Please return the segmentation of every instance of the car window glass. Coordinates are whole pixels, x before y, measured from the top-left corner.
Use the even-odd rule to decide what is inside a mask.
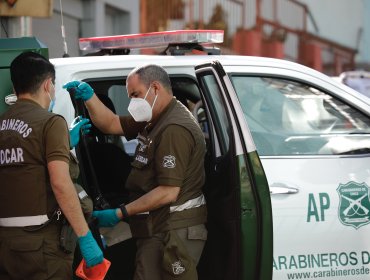
[[[125,115],[129,115],[129,113],[127,109],[129,104],[130,100],[128,97],[127,91],[125,85],[121,84],[117,85],[113,85],[109,87],[108,91],[108,95],[109,97],[112,101],[115,107],[116,114],[120,115],[121,116]],[[135,138],[129,141],[124,136],[120,136],[124,146],[125,152],[131,156],[133,156],[137,146],[138,142]]]
[[[212,115],[212,119],[214,123],[218,139],[221,149],[221,153],[224,154],[228,151],[229,145],[230,140],[229,135],[230,128],[229,123],[225,109],[226,107],[222,99],[222,93],[219,87],[215,77],[212,73],[211,75],[206,75],[202,76],[201,81],[202,82],[204,91],[207,96],[206,98]]]
[[[298,155],[324,155],[369,153],[370,149],[370,141],[367,134],[370,133],[370,119],[360,112],[321,90],[302,83],[278,78],[264,77],[253,77],[235,75],[231,77],[233,83],[259,153],[263,156]]]
[[[117,114],[120,115],[129,115],[129,113],[127,109],[129,104],[130,100],[128,97],[126,87],[123,85],[112,85],[108,90],[108,95],[109,97],[115,105],[115,109]]]

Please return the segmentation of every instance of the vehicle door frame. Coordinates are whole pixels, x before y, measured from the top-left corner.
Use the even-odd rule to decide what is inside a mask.
[[[213,61],[213,62],[197,65],[195,69],[203,100],[208,118],[212,121],[212,108],[210,108],[209,101],[211,97],[204,87],[204,82],[201,78],[207,75],[212,75],[217,82],[218,87],[221,92],[223,101],[226,106],[226,110],[231,126],[233,154],[236,160],[234,162],[238,167],[239,176],[238,187],[240,191],[240,259],[239,261],[240,279],[272,279],[273,242],[272,213],[269,189],[266,177],[261,163],[234,89],[230,80],[219,61]],[[211,129],[210,136],[217,139],[215,122],[211,121]],[[217,159],[215,158],[214,166],[217,167]]]

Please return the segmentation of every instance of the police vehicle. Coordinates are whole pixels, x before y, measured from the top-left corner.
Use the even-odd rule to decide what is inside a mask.
[[[127,114],[128,99],[125,84],[128,73],[136,66],[151,63],[162,65],[170,75],[174,95],[193,113],[203,130],[207,145],[205,164],[207,179],[204,188],[209,213],[207,225],[209,236],[198,267],[200,279],[275,279],[370,279],[370,137],[370,105],[367,99],[357,92],[312,69],[289,61],[258,57],[221,55],[212,44],[221,42],[224,33],[218,31],[187,30],[134,35],[88,38],[79,39],[81,49],[99,54],[120,53],[117,55],[109,55],[51,59],[56,68],[56,103],[54,111],[64,116],[69,124],[77,115],[89,116],[82,102],[74,101],[62,87],[67,81],[78,80],[88,82],[102,101],[117,114]],[[122,187],[130,167],[130,161],[135,148],[135,141],[128,141],[123,137],[107,135],[94,128],[90,136],[84,136],[76,150],[80,162],[82,183],[93,198],[96,208],[114,207],[126,200],[128,195]],[[112,279],[129,279],[133,272],[135,247],[132,238],[107,247],[105,254],[112,262],[110,272]],[[161,55],[127,55],[130,49],[155,47],[166,46]],[[187,55],[197,52],[205,55]]]

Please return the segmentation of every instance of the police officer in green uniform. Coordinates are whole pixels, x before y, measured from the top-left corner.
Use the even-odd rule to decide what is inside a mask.
[[[80,133],[85,135],[90,132],[91,124],[89,123],[89,119],[86,119],[79,116],[75,118],[71,124],[69,131],[70,137],[70,152],[69,173],[78,196],[82,211],[87,222],[91,220],[93,209],[93,202],[85,190],[78,182],[80,172],[78,159],[72,149],[79,143],[80,139]],[[65,253],[74,254],[75,252],[77,241],[77,237],[68,221],[64,218],[62,218],[62,226],[60,234],[60,247]],[[78,254],[78,258],[73,261],[77,264],[81,261]],[[71,263],[72,268],[73,263]]]
[[[137,137],[138,141],[131,172],[126,183],[131,195],[131,202],[118,208],[92,212],[98,218],[101,227],[113,226],[121,220],[129,220],[132,235],[137,238],[137,246],[135,279],[197,279],[196,267],[207,237],[207,231],[204,224],[206,220],[206,205],[202,190],[205,179],[204,163],[205,141],[202,131],[190,111],[173,97],[169,76],[161,66],[151,64],[134,69],[129,75],[126,82],[127,92],[131,99],[128,109],[132,117],[117,116],[104,106],[87,83],[76,81],[69,82],[64,87],[68,89],[76,87],[76,97],[84,100],[94,124],[101,130],[108,133],[124,135],[129,139]],[[138,132],[141,123],[145,127]]]
[[[63,118],[50,112],[55,102],[55,70],[53,65],[41,55],[31,52],[25,52],[14,59],[10,66],[11,77],[18,101],[8,109],[0,118],[0,271],[0,279],[72,279],[71,260],[73,256],[62,251],[59,246],[59,236],[61,228],[60,215],[63,214],[69,222],[77,235],[82,254],[89,266],[93,266],[103,261],[103,254],[93,237],[84,218],[75,188],[72,183],[69,173],[69,163],[70,151],[69,134],[66,122]]]

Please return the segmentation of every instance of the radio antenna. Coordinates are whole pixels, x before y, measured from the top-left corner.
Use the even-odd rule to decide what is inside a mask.
[[[62,0],[60,0],[60,4],[61,20],[61,28],[63,43],[63,48],[64,52],[63,57],[69,57],[67,44],[66,40],[64,24],[63,17],[63,11],[62,4]]]

